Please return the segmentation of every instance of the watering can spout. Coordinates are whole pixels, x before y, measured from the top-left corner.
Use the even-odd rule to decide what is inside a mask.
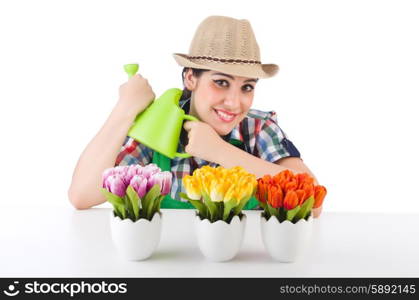
[[[156,99],[142,112],[138,115],[128,133],[128,135],[144,145],[170,158],[179,157],[186,158],[191,156],[187,153],[178,153],[177,150],[181,131],[184,120],[198,121],[198,119],[185,113],[179,106],[179,101],[183,91],[177,88],[172,88],[165,91],[160,97]],[[124,68],[128,74],[138,70],[138,65],[133,64],[129,65],[125,65]]]

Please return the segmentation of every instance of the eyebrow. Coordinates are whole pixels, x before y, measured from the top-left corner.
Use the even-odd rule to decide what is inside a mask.
[[[232,76],[228,74],[222,73],[214,73],[211,75],[220,75],[225,76],[233,80],[234,80],[236,79]],[[246,82],[256,82],[258,81],[257,77],[256,79],[250,79],[243,81]]]

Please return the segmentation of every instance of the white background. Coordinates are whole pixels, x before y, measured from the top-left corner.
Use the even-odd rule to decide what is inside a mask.
[[[329,192],[325,200],[324,211],[393,212],[419,212],[418,195],[418,138],[417,103],[419,99],[419,9],[416,1],[206,1],[40,1],[2,1],[0,5],[0,67],[1,189],[0,206],[69,206],[67,191],[76,162],[83,149],[100,128],[117,101],[119,85],[127,80],[121,65],[135,61],[140,64],[140,73],[148,79],[157,95],[172,87],[181,87],[181,70],[172,57],[173,52],[187,53],[191,39],[199,23],[208,15],[223,15],[250,20],[260,46],[263,63],[278,63],[281,69],[277,76],[259,82],[253,108],[277,111],[280,125],[299,149],[305,162]]]

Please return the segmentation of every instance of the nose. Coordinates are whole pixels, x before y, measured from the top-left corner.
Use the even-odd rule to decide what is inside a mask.
[[[240,91],[239,91],[235,89],[230,89],[230,91],[228,93],[225,98],[224,104],[229,110],[233,112],[237,112],[240,108],[241,104]]]

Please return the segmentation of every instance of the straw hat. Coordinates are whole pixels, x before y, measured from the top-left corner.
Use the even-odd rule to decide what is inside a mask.
[[[261,64],[259,47],[249,21],[244,19],[241,20],[223,16],[210,16],[201,22],[196,31],[189,50],[189,54],[174,53],[173,55],[176,61],[180,66],[193,68],[208,69],[238,76],[257,78],[268,78],[273,76],[278,72],[279,68],[276,64]]]

